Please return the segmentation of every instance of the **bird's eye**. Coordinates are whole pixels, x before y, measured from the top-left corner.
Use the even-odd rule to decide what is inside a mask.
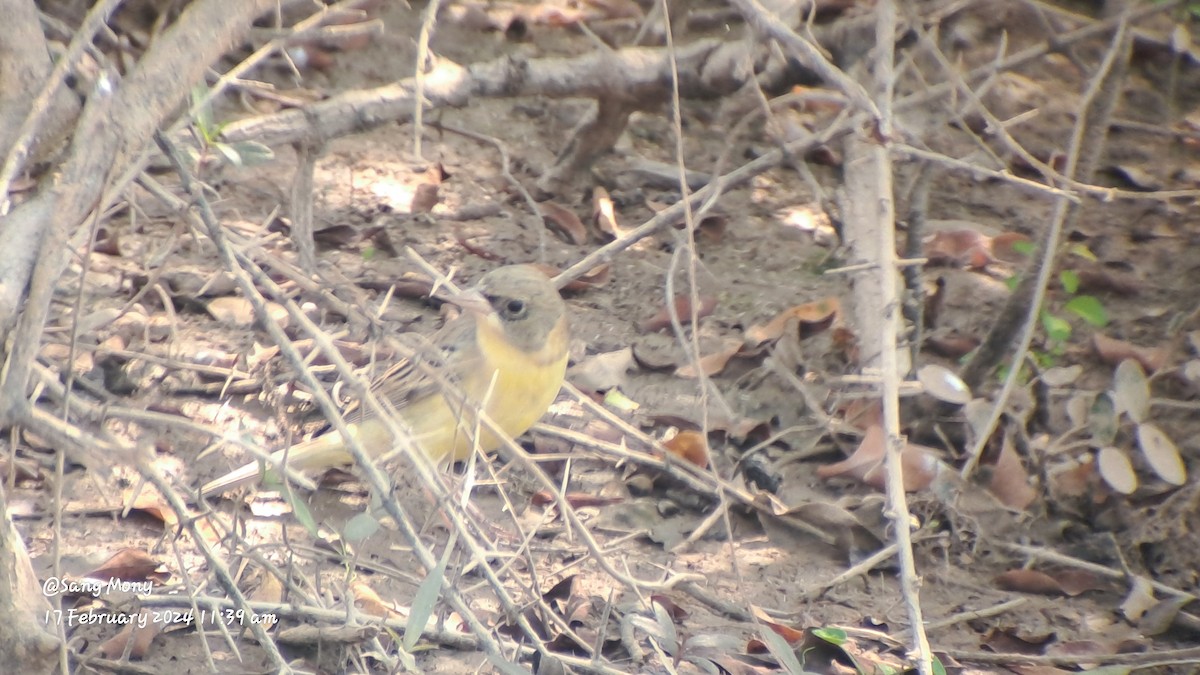
[[[503,313],[506,318],[520,318],[524,316],[527,310],[526,302],[518,299],[510,299],[505,302],[503,306]]]

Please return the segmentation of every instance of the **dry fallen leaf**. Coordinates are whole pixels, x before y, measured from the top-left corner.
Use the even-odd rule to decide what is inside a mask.
[[[792,307],[781,312],[765,324],[754,325],[746,330],[745,337],[748,346],[755,347],[769,341],[774,341],[781,337],[789,321],[794,320],[799,321],[802,332],[806,330],[809,336],[827,327],[835,320],[840,306],[837,298],[830,297],[816,301]]]
[[[128,646],[130,658],[140,660],[146,657],[153,639],[166,627],[166,623],[154,620],[159,612],[143,607],[136,618],[131,617],[125,627],[115,636],[101,644],[98,648],[98,653],[104,658],[112,660],[121,658]]]
[[[1142,368],[1135,359],[1125,359],[1120,362],[1114,374],[1112,398],[1114,406],[1114,412],[1118,416],[1126,412],[1132,421],[1139,423],[1145,420],[1149,412],[1150,389],[1148,380]]]
[[[567,379],[578,388],[593,392],[602,392],[621,385],[625,382],[627,371],[634,366],[632,348],[625,348],[620,350],[594,355],[571,367],[567,373]]]
[[[680,377],[687,378],[696,378],[699,372],[707,376],[714,376],[723,371],[730,359],[742,349],[741,341],[728,342],[724,347],[713,353],[702,356],[695,364],[691,363],[684,364],[676,369],[675,374]]]
[[[652,317],[641,322],[638,327],[645,332],[655,332],[671,326],[670,313],[665,306]],[[675,297],[674,305],[676,313],[681,323],[686,324],[692,320],[692,312],[690,294],[680,294]],[[717,298],[713,296],[705,296],[701,295],[696,319],[707,317],[714,311],[717,305]]]
[[[120,550],[97,568],[84,575],[89,578],[106,580],[114,578],[129,582],[153,581],[161,583],[170,577],[170,573],[157,561],[152,558],[148,553],[140,549],[129,547]]]
[[[1181,486],[1186,482],[1187,472],[1179,449],[1171,439],[1156,426],[1148,422],[1137,425],[1137,438],[1138,444],[1147,462],[1157,475],[1169,484]]]
[[[352,583],[351,590],[354,597],[354,606],[358,609],[371,616],[387,619],[403,618],[390,604],[386,602],[364,581],[359,580]]]
[[[599,231],[614,239],[619,239],[624,235],[624,231],[617,220],[613,202],[607,190],[600,186],[596,186],[593,191],[593,219]]]
[[[887,481],[883,461],[886,450],[886,436],[881,425],[872,425],[866,431],[860,444],[853,454],[843,461],[817,467],[816,474],[822,478],[846,477],[858,480],[877,489],[883,489]],[[904,488],[909,492],[923,490],[933,482],[939,469],[936,453],[930,448],[908,442],[901,453]]]
[[[417,186],[414,192],[410,207],[410,213],[417,214],[429,213],[440,202],[439,187],[437,184],[427,183],[422,183]]]
[[[1037,498],[1037,492],[1029,483],[1029,476],[1015,449],[1014,444],[1009,436],[1005,435],[999,456],[993,468],[989,489],[1005,506],[1020,511],[1024,510]]]
[[[685,430],[679,432],[669,440],[663,442],[663,446],[674,455],[702,468],[706,468],[708,464],[709,451],[707,441],[703,434],[697,431]]]
[[[588,241],[588,233],[586,227],[578,216],[570,209],[554,202],[545,202],[538,205],[546,226],[570,244],[581,245]]]
[[[1004,590],[1051,595],[1065,594],[1073,597],[1090,590],[1103,590],[1108,587],[1100,578],[1088,572],[1073,570],[1062,570],[1047,572],[1025,568],[1006,571],[995,577],[994,581],[998,587]]]
[[[923,253],[931,265],[965,266],[971,269],[982,269],[994,260],[992,254],[992,238],[978,231],[964,228],[938,231],[926,238],[924,242]]]
[[[1097,467],[1101,476],[1108,485],[1118,492],[1125,494],[1130,494],[1136,490],[1138,485],[1138,479],[1126,453],[1118,448],[1110,446],[1106,446],[1100,450],[1097,456]]]
[[[1166,360],[1166,351],[1161,348],[1149,348],[1139,347],[1125,341],[1109,337],[1097,331],[1093,336],[1093,345],[1099,357],[1108,365],[1115,366],[1125,359],[1135,359],[1147,373],[1153,373],[1163,366]]]

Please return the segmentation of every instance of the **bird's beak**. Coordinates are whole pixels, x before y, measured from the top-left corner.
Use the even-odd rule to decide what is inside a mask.
[[[479,316],[487,316],[493,312],[493,308],[481,291],[476,288],[472,288],[452,296],[447,300],[466,311]]]

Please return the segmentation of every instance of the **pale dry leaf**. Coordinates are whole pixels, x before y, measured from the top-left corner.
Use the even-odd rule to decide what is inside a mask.
[[[1156,604],[1153,588],[1149,580],[1141,576],[1134,576],[1129,592],[1120,606],[1122,613],[1126,620],[1132,623],[1137,621],[1152,607]]]
[[[1123,413],[1127,413],[1131,420],[1138,423],[1144,422],[1149,412],[1150,389],[1148,380],[1140,364],[1135,359],[1125,359],[1117,366],[1113,383],[1113,399],[1115,415],[1119,416]]]
[[[1148,422],[1137,425],[1137,438],[1139,447],[1150,466],[1158,476],[1171,485],[1181,486],[1185,483],[1187,476],[1186,469],[1179,450],[1173,441],[1155,425]]]
[[[934,398],[940,401],[957,405],[964,405],[972,400],[972,395],[966,383],[954,373],[945,367],[934,364],[927,364],[918,370],[917,379],[924,387],[926,392]]]
[[[1064,387],[1075,382],[1083,372],[1083,367],[1077,364],[1067,367],[1052,367],[1042,372],[1041,379],[1047,386],[1054,387]]]
[[[625,382],[627,371],[634,366],[632,348],[627,348],[588,357],[568,370],[567,377],[570,382],[583,389],[593,391],[603,391],[620,386]]]
[[[1098,452],[1097,465],[1100,475],[1110,487],[1123,494],[1131,494],[1138,488],[1138,479],[1131,463],[1125,452],[1118,448],[1107,445]]]

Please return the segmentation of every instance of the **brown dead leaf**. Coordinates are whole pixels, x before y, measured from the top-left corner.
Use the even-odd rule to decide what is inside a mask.
[[[179,525],[179,519],[173,508],[155,491],[143,488],[133,500],[130,509],[143,513],[161,522],[166,530],[173,530]],[[124,503],[129,503],[130,495],[126,495]]]
[[[1087,494],[1095,484],[1097,472],[1094,459],[1088,456],[1072,466],[1049,476],[1049,483],[1052,488],[1051,493],[1059,498],[1079,498]]]
[[[1089,266],[1075,271],[1079,282],[1077,293],[1110,293],[1114,295],[1125,297],[1133,297],[1140,293],[1141,285],[1138,279],[1129,274],[1122,273],[1102,266]]]
[[[539,207],[544,222],[549,229],[557,234],[565,241],[570,244],[579,245],[585,244],[588,240],[588,232],[586,227],[578,216],[570,209],[554,202],[542,202]]]
[[[170,575],[161,564],[143,550],[130,547],[122,549],[115,554],[97,568],[84,575],[89,578],[108,580],[114,578],[130,582],[152,581],[162,583],[169,579]]]
[[[663,446],[674,455],[691,463],[701,468],[707,468],[709,459],[709,450],[707,440],[703,434],[696,431],[685,430],[679,432],[669,440],[663,442]]]
[[[434,183],[423,183],[416,186],[410,207],[410,213],[418,214],[425,213],[430,213],[440,200],[439,191],[439,186]]]
[[[1028,474],[1016,451],[1011,437],[1005,435],[1000,454],[993,468],[989,489],[1005,506],[1020,511],[1024,510],[1037,498],[1037,492],[1029,483]]]
[[[1155,372],[1164,365],[1167,357],[1165,349],[1140,347],[1125,341],[1109,337],[1097,331],[1093,336],[1093,346],[1100,359],[1108,365],[1115,367],[1122,361],[1128,358],[1136,360],[1143,368],[1147,374]]]
[[[654,332],[662,330],[671,326],[670,313],[665,306],[652,317],[643,321],[639,325],[639,329],[645,332]],[[692,320],[692,311],[690,295],[686,294],[678,294],[674,301],[675,310],[680,322],[686,325]],[[700,304],[697,310],[697,319],[706,317],[714,311],[718,302],[716,296],[707,296],[701,295]]]
[[[874,398],[858,398],[852,399],[838,410],[844,420],[855,428],[865,432],[873,426],[882,427],[883,421],[882,403],[880,399]]]
[[[818,467],[815,473],[821,478],[826,479],[838,477],[852,478],[878,489],[883,489],[887,481],[883,461],[886,449],[886,434],[880,425],[872,425],[866,431],[860,444],[853,454],[843,461]],[[909,492],[922,490],[928,487],[937,476],[939,460],[932,449],[908,442],[901,453],[904,488]]]
[[[700,372],[707,376],[713,376],[722,372],[732,357],[740,351],[742,346],[741,342],[730,342],[724,347],[713,353],[701,357],[695,364],[691,363],[684,364],[676,369],[675,375],[684,378],[696,378]]]
[[[781,312],[765,324],[753,325],[745,331],[745,338],[748,346],[756,347],[766,342],[778,340],[783,334],[789,321],[795,320],[799,322],[802,338],[814,334],[828,327],[836,319],[840,306],[836,297],[828,297],[820,300],[792,307]]]
[[[1047,595],[1065,594],[1057,580],[1045,573],[1035,570],[1022,568],[1006,571],[995,577],[994,582],[1001,590]]]
[[[925,239],[923,251],[930,265],[962,266],[972,269],[982,269],[994,260],[992,254],[992,238],[978,231],[964,228],[939,231]]]
[[[1056,595],[1061,594],[1074,597],[1090,590],[1104,590],[1108,588],[1102,579],[1091,573],[1079,570],[1059,570],[1044,572],[1026,568],[1006,571],[995,577],[994,582],[1000,588],[1005,590],[1046,595]]]
[[[1016,232],[1004,232],[991,239],[991,254],[997,259],[1001,261],[1014,264],[1024,262],[1029,254],[1021,251],[1033,243],[1027,235]]]
[[[120,659],[128,646],[130,659],[142,660],[147,656],[153,639],[165,628],[166,622],[154,621],[156,612],[148,608],[142,608],[136,617],[129,617],[127,625],[117,635],[101,644],[97,650],[104,659]]]
[[[395,610],[391,604],[387,603],[364,581],[359,580],[352,583],[351,590],[354,597],[354,606],[369,615],[386,619],[400,619],[404,618]]]
[[[931,336],[924,341],[923,347],[931,353],[945,358],[958,359],[968,354],[980,345],[980,341],[976,337],[955,333],[936,335]]]

